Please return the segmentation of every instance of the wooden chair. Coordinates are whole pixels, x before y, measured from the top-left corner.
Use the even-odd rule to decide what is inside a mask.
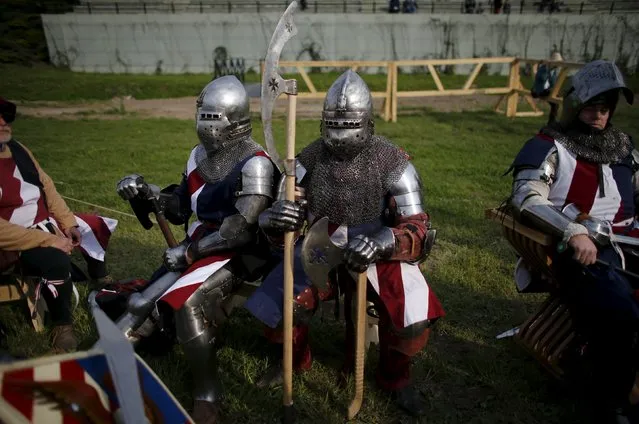
[[[46,305],[43,298],[39,298],[38,302],[34,301],[36,297],[34,285],[29,283],[22,275],[11,267],[0,274],[0,304],[20,302],[26,305],[26,311],[33,327],[37,333],[44,331],[44,314],[46,309]]]
[[[534,270],[542,274],[549,283],[548,296],[536,312],[531,315],[520,327],[514,339],[530,353],[549,371],[556,377],[562,379],[565,375],[565,360],[568,352],[576,347],[576,336],[569,309],[560,299],[555,290],[558,286],[558,282],[552,270],[552,260],[549,254],[556,244],[553,239],[549,236],[522,224],[502,208],[486,209],[486,217],[501,224],[504,237],[521,257],[530,270]]]

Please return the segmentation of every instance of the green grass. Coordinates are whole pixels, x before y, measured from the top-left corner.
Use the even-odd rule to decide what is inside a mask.
[[[544,119],[508,119],[490,112],[449,114],[426,111],[415,116],[400,116],[398,124],[377,122],[376,130],[408,150],[424,180],[426,206],[440,235],[433,253],[423,269],[448,314],[439,324],[428,347],[415,360],[414,377],[429,399],[428,423],[570,423],[583,421],[582,404],[509,339],[495,340],[496,335],[521,323],[543,297],[517,294],[511,277],[515,260],[497,225],[483,218],[484,209],[498,205],[509,195],[510,178],[501,176],[524,141],[538,130]],[[121,120],[99,121],[90,120],[68,121],[21,118],[15,123],[15,137],[28,145],[58,186],[58,190],[64,195],[129,213],[128,205],[118,198],[114,189],[119,178],[134,171],[143,174],[149,182],[164,185],[178,181],[191,147],[196,143],[192,122],[168,119],[137,120],[126,118]],[[274,423],[280,416],[281,390],[258,390],[252,385],[268,364],[260,327],[240,308],[223,331],[224,346],[220,352],[220,366],[227,391],[226,422],[251,423]],[[335,383],[341,359],[343,337],[340,323],[316,317],[312,324],[312,344],[316,360],[311,371],[294,379],[295,403],[302,423],[341,423],[353,389],[339,390]],[[99,211],[121,220],[108,251],[110,269],[116,278],[147,277],[160,262],[165,247],[157,228],[145,232],[134,218]],[[363,423],[412,423],[375,387],[373,375],[378,358],[372,353],[367,358],[365,404],[357,419]],[[187,409],[191,407],[188,366],[178,347],[168,357],[145,358]],[[33,334],[21,317],[2,308],[2,321],[16,331],[9,338],[11,353],[29,356],[43,355],[47,350],[47,336]],[[84,303],[76,312],[76,323],[85,348],[97,339]],[[621,107],[614,121],[632,134],[639,133],[638,111]],[[317,121],[299,121],[297,128],[298,150],[317,136]],[[282,148],[284,121],[275,124],[275,135]],[[76,211],[88,211],[85,205],[69,202]],[[255,122],[255,139],[262,142],[261,129]]]

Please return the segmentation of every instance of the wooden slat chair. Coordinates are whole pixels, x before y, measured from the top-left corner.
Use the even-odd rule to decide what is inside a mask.
[[[29,283],[28,279],[24,278],[14,264],[7,264],[6,262],[0,271],[0,304],[22,302],[26,307],[26,312],[31,323],[36,332],[42,332],[44,329],[44,316],[46,305],[42,297],[36,302],[35,286]]]
[[[547,369],[556,377],[561,379],[565,376],[565,372],[563,360],[567,352],[573,348],[576,341],[574,328],[569,309],[560,299],[556,291],[558,284],[551,267],[552,260],[549,254],[556,244],[551,237],[522,224],[502,208],[486,209],[486,217],[501,224],[504,237],[521,257],[528,267],[541,273],[549,283],[548,290],[549,295],[536,312],[531,315],[519,328],[519,332],[514,339],[530,353]]]

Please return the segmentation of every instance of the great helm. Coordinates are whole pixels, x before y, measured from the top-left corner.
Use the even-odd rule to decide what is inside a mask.
[[[250,135],[251,131],[249,98],[242,83],[234,76],[223,76],[212,81],[204,87],[197,100],[196,107],[196,129],[199,140],[209,155],[221,148]]]
[[[564,97],[560,123],[563,127],[567,127],[575,120],[582,109],[589,104],[604,102],[611,106],[611,115],[616,106],[619,94],[621,91],[629,104],[633,103],[634,96],[632,91],[626,86],[622,74],[618,68],[613,62],[601,60],[596,60],[585,65],[574,74],[570,85]]]
[[[372,96],[367,85],[359,75],[352,70],[348,70],[337,78],[329,89],[326,96],[323,108],[321,126],[321,133],[324,144],[337,158],[348,159],[354,157],[366,147],[374,132],[374,121]]]

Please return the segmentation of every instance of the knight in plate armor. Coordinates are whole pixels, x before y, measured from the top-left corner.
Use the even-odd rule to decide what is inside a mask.
[[[588,223],[596,220],[606,226],[612,234],[637,236],[636,215],[638,156],[630,136],[614,126],[612,120],[621,94],[632,105],[634,95],[626,86],[619,70],[614,63],[598,60],[587,64],[574,75],[564,98],[562,111],[558,121],[546,126],[523,146],[513,162],[514,177],[510,202],[516,215],[523,221],[555,237],[570,248],[563,252],[554,254],[553,269],[561,283],[560,294],[571,308],[578,331],[587,341],[586,356],[594,366],[590,392],[597,407],[595,423],[616,422],[628,413],[629,403],[628,394],[633,386],[637,370],[637,331],[639,327],[639,306],[633,294],[632,280],[619,270],[626,262],[630,268],[632,256],[613,243],[600,243]],[[528,272],[517,272],[522,277],[530,276]],[[522,271],[523,264],[520,260],[517,271]]]
[[[296,159],[296,181],[298,196],[295,202],[284,200],[282,179],[277,201],[260,215],[259,224],[274,246],[281,246],[284,231],[300,231],[306,222],[310,227],[321,218],[328,217],[332,241],[344,247],[343,260],[331,274],[327,290],[320,290],[309,282],[301,263],[302,237],[297,240],[294,257],[294,317],[293,366],[296,371],[311,368],[311,354],[308,342],[308,325],[321,300],[339,299],[339,292],[344,294],[344,312],[346,320],[346,357],[343,370],[345,374],[351,372],[354,364],[354,328],[352,316],[355,283],[349,271],[366,272],[368,277],[368,300],[374,304],[379,318],[380,360],[377,376],[379,386],[393,395],[399,405],[414,415],[424,414],[425,406],[422,397],[413,387],[410,377],[411,358],[426,345],[433,323],[445,313],[417,265],[427,257],[434,236],[422,199],[422,184],[418,173],[406,153],[387,139],[374,133],[373,103],[369,88],[358,74],[349,70],[341,75],[332,85],[326,95],[321,122],[321,137],[302,150]],[[279,263],[247,301],[246,308],[266,325],[267,338],[274,343],[281,343],[282,293],[283,264]],[[282,370],[279,365],[270,369],[257,384],[264,386],[281,382]]]
[[[268,245],[258,229],[258,216],[271,204],[274,193],[274,183],[279,177],[279,172],[263,149],[252,139],[248,96],[243,86],[235,76],[225,76],[214,80],[205,86],[197,100],[196,127],[199,143],[191,151],[181,183],[162,190],[145,182],[140,175],[129,175],[118,182],[117,191],[124,199],[146,202],[156,199],[168,220],[175,225],[187,225],[192,214],[197,218],[188,228],[185,239],[176,247],[167,249],[164,255],[164,272],[156,272],[154,281],[147,290],[162,294],[157,300],[158,308],[173,310],[176,336],[191,366],[194,380],[194,411],[192,415],[197,423],[215,423],[217,419],[222,394],[217,374],[216,349],[216,333],[226,315],[219,305],[246,281],[256,281],[270,268],[271,260]],[[147,295],[141,303],[155,301],[158,296]]]

